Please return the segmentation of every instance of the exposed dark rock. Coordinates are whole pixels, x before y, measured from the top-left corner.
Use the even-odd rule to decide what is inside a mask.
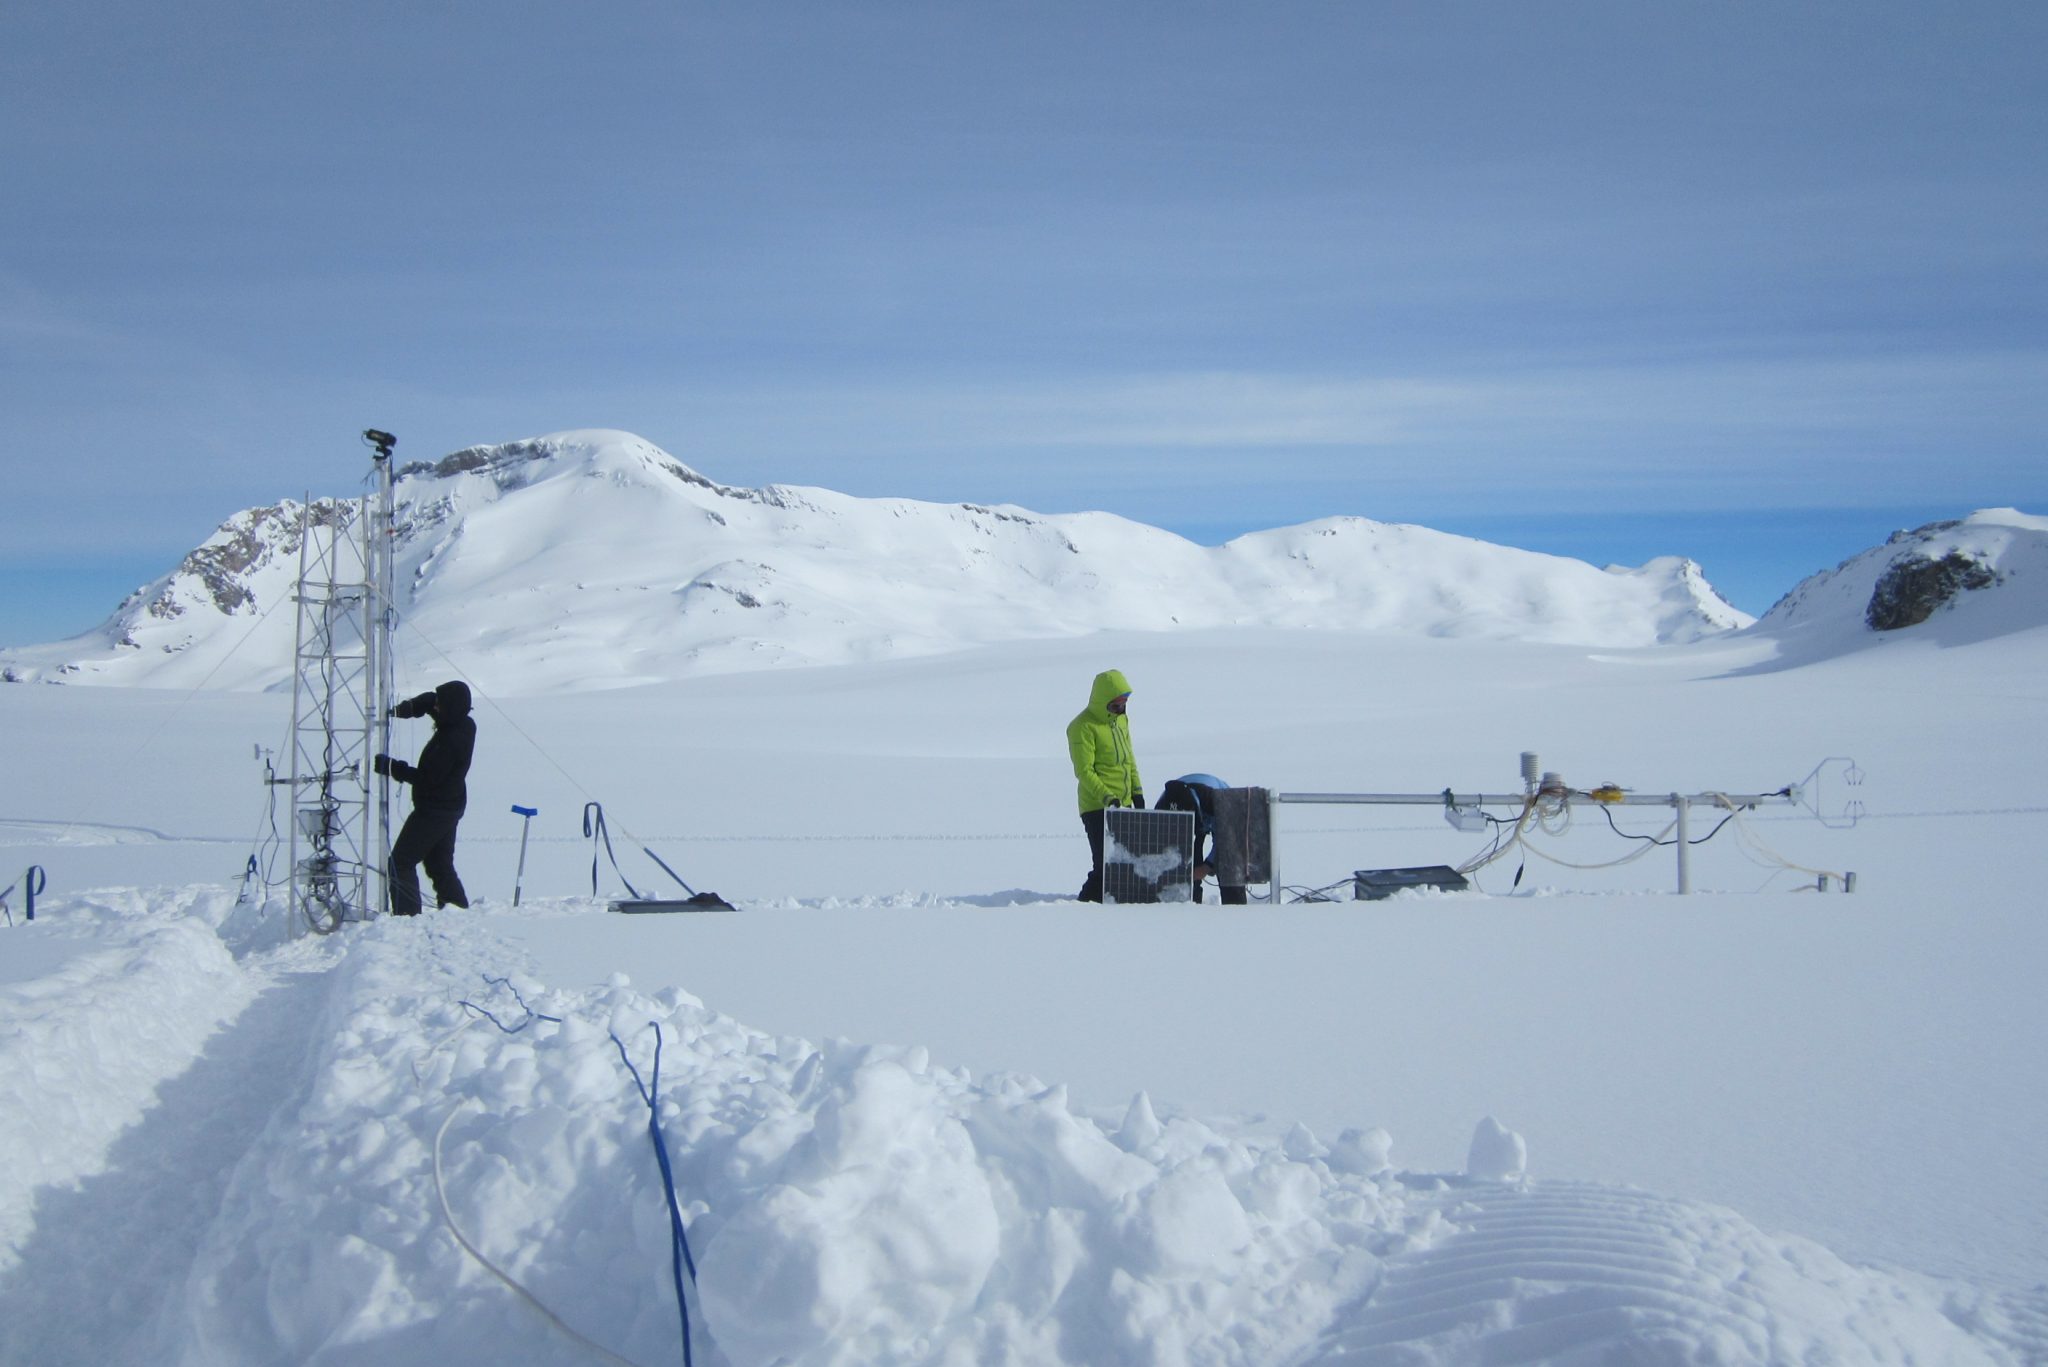
[[[669,463],[666,468],[671,476],[686,484],[706,489],[715,493],[725,494],[729,491],[697,472],[679,463]]]
[[[1996,572],[1961,551],[1953,550],[1937,561],[1915,554],[1902,556],[1891,563],[1879,577],[1866,612],[1866,624],[1874,631],[1889,631],[1920,624],[1962,592],[1989,587],[1999,581]]]
[[[1962,525],[1962,520],[1950,519],[1933,522],[1911,530],[1895,530],[1888,538],[1886,544],[1891,545],[1903,544],[1914,541],[1923,541],[1929,537],[1950,531]]]
[[[457,451],[436,462],[411,462],[395,470],[394,479],[399,480],[420,476],[446,477],[533,457],[541,453],[534,443],[520,442],[501,447],[477,446]]]
[[[492,475],[501,488],[514,487],[522,482],[522,467],[549,460],[559,453],[556,447],[539,439],[528,439],[499,445],[468,447],[433,462],[411,462],[394,470],[394,480],[402,481],[418,477],[447,478],[471,472],[483,471]]]
[[[301,534],[301,513],[308,514],[313,525],[325,527],[346,521],[353,508],[332,499],[321,499],[305,510],[289,503],[251,510],[224,524],[212,540],[187,555],[172,578],[143,609],[150,616],[164,621],[184,615],[185,607],[176,597],[180,581],[196,580],[218,611],[229,616],[256,601],[244,581],[248,571],[270,556],[296,554]],[[131,595],[130,604],[140,595]]]

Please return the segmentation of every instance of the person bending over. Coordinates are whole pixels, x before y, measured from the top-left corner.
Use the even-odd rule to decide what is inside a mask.
[[[1203,881],[1215,873],[1214,844],[1215,825],[1214,794],[1230,786],[1224,781],[1206,772],[1184,775],[1165,784],[1157,804],[1159,809],[1185,811],[1193,814],[1197,826],[1193,864],[1193,900],[1199,904],[1203,899]],[[1219,883],[1221,902],[1230,905],[1243,905],[1249,902],[1245,886]]]

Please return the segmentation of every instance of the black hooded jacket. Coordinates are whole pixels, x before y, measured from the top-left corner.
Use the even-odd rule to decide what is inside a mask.
[[[466,807],[466,777],[473,755],[477,727],[470,715],[471,695],[467,684],[453,680],[439,685],[433,692],[410,700],[410,711],[434,717],[435,731],[421,751],[416,765],[394,760],[390,768],[392,778],[413,785],[413,808],[462,812]]]

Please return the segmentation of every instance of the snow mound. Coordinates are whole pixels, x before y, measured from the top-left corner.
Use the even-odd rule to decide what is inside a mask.
[[[1122,1139],[1070,1110],[1063,1088],[934,1068],[923,1050],[769,1038],[708,1010],[678,990],[645,997],[624,982],[567,993],[522,976],[487,982],[503,948],[478,929],[437,916],[431,926],[376,925],[359,933],[338,968],[309,1086],[239,1163],[170,1330],[166,1361],[317,1361],[323,1344],[366,1342],[403,1330],[411,1361],[488,1354],[535,1362],[531,1318],[444,1233],[430,1161],[440,1129],[447,1198],[463,1233],[576,1329],[635,1361],[673,1360],[680,1330],[670,1279],[668,1218],[645,1108],[624,1058],[652,1085],[660,1037],[659,1110],[698,1271],[691,1306],[700,1360],[734,1364],[1154,1362],[1165,1344],[1184,1362],[1276,1361],[1300,1349],[1340,1302],[1364,1292],[1382,1253],[1405,1246],[1398,1183],[1337,1173],[1174,1116]]]
[[[680,989],[644,995],[623,978],[571,991],[505,965],[516,956],[481,915],[453,912],[364,927],[234,964],[196,919],[140,926],[124,949],[86,957],[29,996],[64,1002],[67,1019],[120,1015],[120,999],[170,993],[186,1025],[269,1041],[248,1072],[218,1071],[169,1120],[220,1110],[230,1120],[181,1149],[178,1134],[149,1135],[179,1163],[208,1165],[182,1225],[135,1201],[75,1207],[76,1229],[38,1231],[86,1265],[41,1283],[52,1304],[128,1264],[90,1221],[122,1223],[160,1258],[190,1259],[168,1284],[132,1288],[162,1303],[130,1336],[118,1360],[156,1363],[580,1361],[675,1361],[683,1335],[669,1211],[646,1098],[667,1150],[696,1275],[681,1277],[695,1360],[724,1367],[1172,1364],[1542,1361],[1994,1361],[2025,1348],[2030,1303],[1852,1268],[1818,1245],[1765,1235],[1731,1212],[1619,1189],[1523,1178],[1519,1135],[1483,1123],[1470,1178],[1394,1171],[1384,1131],[1352,1132],[1328,1148],[1298,1123],[1280,1139],[1249,1138],[1135,1099],[1116,1127],[1075,1112],[1061,1086],[934,1066],[925,1050],[771,1037],[714,1012]],[[49,1077],[82,1080],[110,1107],[138,1089],[94,1071],[133,1043],[44,1032],[39,1059]],[[89,1314],[12,1315],[0,1333],[9,1360],[56,1360],[94,1343]],[[44,1149],[75,1152],[107,1126],[15,1081]],[[163,1074],[194,1045],[179,1029],[142,1073]],[[458,1243],[456,1232],[539,1304],[526,1303]],[[0,1208],[18,1228],[35,1224],[19,1189]],[[24,1015],[19,988],[0,1007]]]
[[[1504,1127],[1493,1116],[1487,1116],[1477,1126],[1471,1143],[1465,1171],[1467,1175],[1477,1179],[1503,1181],[1519,1178],[1525,1173],[1527,1157],[1526,1142],[1521,1135]]]

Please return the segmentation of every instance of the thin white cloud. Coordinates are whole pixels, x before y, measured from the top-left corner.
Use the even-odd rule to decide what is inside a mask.
[[[1927,463],[1967,451],[1983,471],[2035,479],[2036,433],[2048,429],[2048,352],[2002,351],[1980,354],[1690,362],[1523,371],[1510,375],[1374,376],[1202,373],[945,385],[928,382],[771,386],[695,391],[665,406],[708,461],[730,452],[752,465],[779,458],[807,465],[842,454],[910,467],[938,457],[1078,453],[1097,463],[1166,452],[1258,455],[1302,474],[1348,455],[1395,454],[1422,460],[1472,461],[1505,470],[1533,462],[1576,480],[1638,481],[1645,461],[1675,468],[1698,456],[1721,462],[1730,480],[1789,476],[1788,457],[1824,472],[1851,462],[1865,473],[1913,480]],[[1459,478],[1456,469],[1414,470],[1418,483]]]

